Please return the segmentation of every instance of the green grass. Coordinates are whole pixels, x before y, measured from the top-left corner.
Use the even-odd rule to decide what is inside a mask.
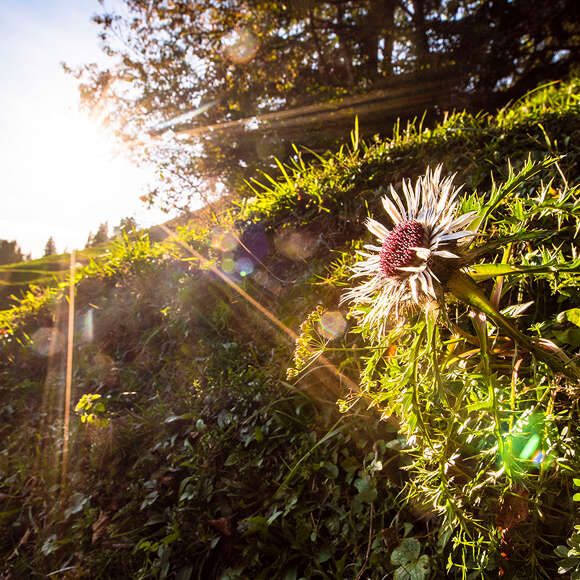
[[[32,285],[56,286],[67,277],[70,267],[70,253],[54,255],[19,263],[0,265],[0,308],[8,308],[16,303],[13,297],[18,298]],[[84,249],[75,253],[77,263],[85,264],[92,260],[97,259],[107,251],[107,243],[97,247]]]

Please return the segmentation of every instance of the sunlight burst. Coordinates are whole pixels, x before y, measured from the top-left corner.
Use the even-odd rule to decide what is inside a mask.
[[[25,197],[29,202],[28,210],[29,218],[25,227],[28,231],[22,232],[18,237],[34,240],[34,253],[44,246],[49,236],[54,236],[59,252],[68,249],[84,247],[90,230],[95,231],[101,223],[107,221],[111,230],[123,217],[134,216],[140,208],[139,196],[152,176],[152,170],[140,169],[127,158],[115,143],[114,137],[86,114],[72,107],[54,110],[50,114],[36,112],[25,119],[30,126],[22,127],[14,142],[14,160],[6,176],[8,189],[19,197]],[[155,218],[164,221],[160,215]]]

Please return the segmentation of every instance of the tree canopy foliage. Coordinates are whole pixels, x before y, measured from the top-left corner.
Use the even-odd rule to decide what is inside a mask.
[[[20,248],[18,244],[15,240],[10,241],[2,239],[0,239],[0,265],[6,264],[10,264],[20,262],[24,260],[24,257]]]
[[[115,235],[124,234],[128,235],[135,232],[137,230],[138,226],[136,219],[130,216],[122,218],[118,226],[115,226],[114,231]]]
[[[109,238],[108,229],[108,222],[104,222],[99,225],[97,232],[93,235],[90,231],[85,248],[95,247],[106,242]]]
[[[56,245],[54,240],[52,236],[50,236],[45,245],[44,254],[45,257],[49,256],[54,255],[57,253]]]
[[[228,0],[126,0],[124,13],[104,13],[95,17],[106,54],[113,58],[109,67],[88,64],[75,72],[82,79],[81,92],[86,105],[104,116],[142,161],[159,163],[164,184],[149,197],[186,205],[192,195],[212,196],[216,180],[235,188],[258,168],[267,168],[272,156],[284,157],[292,141],[323,150],[352,123],[354,112],[374,131],[385,132],[397,116],[420,113],[434,104],[453,109],[484,95],[490,106],[518,95],[535,86],[540,79],[560,77],[575,63],[580,42],[580,24],[576,16],[575,0],[347,0],[276,2]]]

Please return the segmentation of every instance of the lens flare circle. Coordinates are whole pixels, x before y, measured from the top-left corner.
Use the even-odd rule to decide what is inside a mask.
[[[254,58],[258,50],[258,40],[251,31],[245,28],[239,28],[234,30],[222,38],[222,44],[224,48],[225,56],[235,64],[247,64]]]
[[[221,266],[223,272],[230,274],[234,272],[236,268],[236,262],[231,258],[226,258],[222,261]]]
[[[62,351],[65,344],[65,340],[63,335],[57,328],[51,327],[41,327],[32,334],[30,345],[33,351],[41,356],[46,357],[56,354]]]
[[[346,332],[347,323],[344,317],[340,311],[328,311],[322,314],[319,325],[319,332],[326,338],[332,340],[338,338]]]
[[[219,250],[223,252],[230,252],[234,250],[238,245],[237,239],[231,232],[224,228],[216,228],[211,232],[210,239],[210,244],[212,248]]]
[[[81,318],[80,323],[80,337],[83,342],[89,343],[93,341],[94,337],[94,311],[91,307]]]
[[[550,456],[545,451],[545,445],[543,437],[545,417],[540,413],[527,413],[519,418],[508,434],[504,434],[505,441],[504,450],[500,458],[502,463],[511,470],[513,475],[525,472],[538,467],[547,468],[551,462]]]
[[[236,271],[241,275],[239,276],[244,277],[252,274],[254,270],[254,265],[251,259],[245,257],[241,257],[236,263]]]
[[[317,242],[316,237],[310,233],[293,231],[295,232],[285,232],[276,238],[275,243],[276,249],[287,257],[293,260],[306,260],[310,258],[315,251]]]

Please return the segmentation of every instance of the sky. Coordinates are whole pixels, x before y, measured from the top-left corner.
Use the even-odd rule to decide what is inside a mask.
[[[78,110],[77,80],[63,71],[61,61],[73,67],[93,62],[105,62],[99,46],[98,27],[91,22],[91,16],[103,10],[97,0],[0,0],[0,239],[16,240],[24,253],[31,253],[33,258],[41,257],[49,237],[53,236],[58,253],[84,247],[90,231],[96,232],[100,223],[108,221],[110,233],[123,217],[133,216],[141,227],[165,222],[169,217],[158,210],[148,210],[139,197],[155,179],[155,168],[138,169],[127,159],[115,152],[114,139]],[[110,8],[121,0],[106,0],[105,7]]]

